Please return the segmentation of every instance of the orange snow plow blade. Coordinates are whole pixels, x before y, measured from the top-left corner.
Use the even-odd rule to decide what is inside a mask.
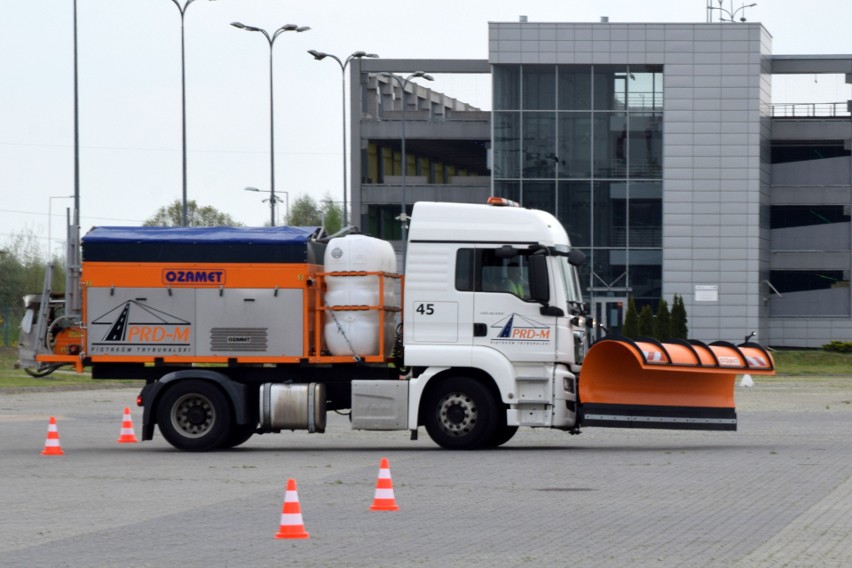
[[[581,425],[624,428],[650,428],[708,430],[736,430],[736,415],[734,399],[734,383],[737,374],[773,375],[775,371],[773,358],[763,347],[755,343],[746,343],[738,346],[725,342],[715,342],[709,345],[698,341],[674,341],[663,343],[645,339],[634,341],[621,338],[617,340],[603,340],[593,345],[583,362],[579,385]]]

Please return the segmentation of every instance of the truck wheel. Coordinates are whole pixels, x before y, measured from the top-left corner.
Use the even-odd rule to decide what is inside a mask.
[[[224,393],[214,385],[205,381],[193,380],[184,380],[175,384],[166,391],[158,404],[157,419],[161,433],[167,441],[177,449],[188,451],[207,451],[221,446],[234,426],[230,404]]]
[[[488,442],[487,447],[494,448],[498,447],[508,442],[515,434],[518,430],[518,426],[508,426],[504,424],[500,426],[496,429],[494,437]]]
[[[257,432],[257,428],[256,424],[241,425],[237,424],[233,424],[231,427],[231,431],[219,447],[220,449],[234,448],[246,442]]]
[[[445,380],[430,394],[425,411],[424,421],[427,432],[434,442],[447,449],[476,449],[486,446],[495,435],[497,423],[497,406],[492,395],[484,385],[466,376]]]

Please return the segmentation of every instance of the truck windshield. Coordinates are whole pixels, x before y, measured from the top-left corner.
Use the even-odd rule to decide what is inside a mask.
[[[568,303],[575,306],[583,303],[582,296],[580,289],[578,275],[576,268],[569,263],[567,257],[563,256],[557,256],[560,272]]]

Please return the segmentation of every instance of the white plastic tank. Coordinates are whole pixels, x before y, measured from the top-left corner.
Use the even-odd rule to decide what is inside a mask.
[[[336,356],[351,355],[366,356],[379,354],[379,339],[393,329],[388,326],[380,334],[379,323],[379,312],[375,310],[357,311],[327,311],[325,315],[324,332],[327,347],[331,354]],[[396,273],[396,255],[391,245],[386,241],[363,235],[348,235],[333,239],[328,243],[324,258],[324,272],[375,272]],[[329,307],[342,306],[379,306],[379,277],[375,275],[365,276],[340,276],[326,277],[325,305]],[[385,278],[384,305],[399,306],[399,279]],[[387,319],[394,314],[386,314]]]

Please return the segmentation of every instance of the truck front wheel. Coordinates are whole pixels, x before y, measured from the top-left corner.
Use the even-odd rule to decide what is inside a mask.
[[[209,382],[196,380],[181,380],[167,389],[158,405],[157,420],[161,432],[165,439],[177,449],[188,451],[207,451],[222,446],[228,436],[233,423],[231,406],[227,398],[221,390]]]
[[[481,383],[466,377],[459,377],[445,380],[433,390],[429,397],[425,411],[424,421],[427,432],[434,442],[447,449],[476,449],[487,446],[494,437],[498,425],[497,416],[498,408],[490,391]]]

